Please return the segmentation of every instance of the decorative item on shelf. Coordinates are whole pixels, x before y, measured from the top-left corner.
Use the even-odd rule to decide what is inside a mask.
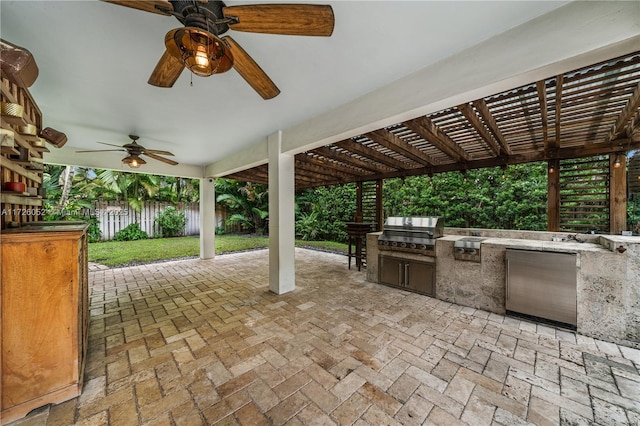
[[[10,155],[9,158],[13,161],[19,163],[29,163],[30,159],[29,157],[30,157],[29,149],[21,146],[17,147],[18,151],[18,155]]]
[[[44,170],[44,162],[43,158],[37,157],[30,157],[29,159],[29,163],[25,165],[25,168],[29,170],[34,170],[39,171]]]
[[[5,102],[0,102],[0,109],[2,120],[7,123],[17,125],[22,125],[26,124],[23,117],[24,113],[24,107],[20,104]]]
[[[66,144],[67,140],[67,136],[63,133],[52,128],[46,127],[40,131],[38,135],[57,148],[60,148]]]
[[[5,190],[10,192],[25,193],[26,191],[26,184],[23,182],[15,182],[11,181],[9,182],[5,182],[4,187]]]
[[[36,126],[32,124],[27,124],[22,126],[18,126],[17,131],[17,132],[25,138],[29,142],[37,139],[38,138],[37,133],[38,135],[38,131]]]
[[[27,49],[17,46],[4,40],[0,39],[0,65],[2,70],[10,81],[21,87],[26,88],[30,87],[38,77],[39,71],[33,56]]]
[[[34,151],[41,152],[49,152],[48,148],[46,146],[46,140],[42,138],[38,137],[30,142],[31,146]]]
[[[15,147],[14,132],[8,129],[0,129],[0,139],[1,153],[6,154],[15,155],[20,153]]]
[[[29,196],[37,197],[38,195],[38,188],[34,187],[28,187],[27,190],[27,194],[28,192]]]

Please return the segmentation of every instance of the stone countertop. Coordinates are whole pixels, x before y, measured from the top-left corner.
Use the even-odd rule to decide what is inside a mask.
[[[549,241],[510,238],[484,237],[479,237],[484,239],[482,243],[484,245],[504,246],[506,248],[510,248],[526,250],[562,252],[570,253],[585,252],[609,252],[611,251],[598,244],[590,243],[582,243],[574,241],[558,241],[560,242]],[[438,239],[438,241],[456,241],[467,236],[459,235],[446,235]]]

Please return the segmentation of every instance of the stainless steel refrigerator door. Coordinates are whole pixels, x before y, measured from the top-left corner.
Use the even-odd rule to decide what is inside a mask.
[[[577,295],[576,272],[576,255],[569,253],[547,252],[506,249],[506,310],[512,311],[573,325],[577,326]]]

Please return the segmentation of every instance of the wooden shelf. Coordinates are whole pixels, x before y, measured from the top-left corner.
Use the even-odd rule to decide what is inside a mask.
[[[21,193],[3,192],[0,195],[0,202],[5,203],[17,205],[24,205],[32,207],[42,205],[42,196],[35,196],[25,195]]]
[[[15,115],[4,114],[0,122],[0,127],[12,136],[13,145],[9,144],[2,146],[0,153],[0,184],[13,181],[25,183],[27,187],[40,187],[43,183],[43,172],[44,168],[43,153],[49,151],[46,146],[36,147],[32,145],[39,142],[40,137],[26,133],[22,135],[19,131],[29,132],[29,129],[22,129],[18,126],[34,125],[37,133],[42,124],[42,114],[28,89],[19,86],[9,80],[3,71],[0,81],[0,95],[1,101],[21,105],[24,111],[21,118]],[[43,200],[42,196],[3,191],[0,195],[0,204],[3,212],[9,212],[0,216],[0,228],[4,229],[10,223],[20,225],[42,220],[41,216],[28,215],[29,212],[40,212],[43,206]]]
[[[10,146],[2,146],[1,149],[1,154],[14,155],[19,155],[19,151],[14,147]]]

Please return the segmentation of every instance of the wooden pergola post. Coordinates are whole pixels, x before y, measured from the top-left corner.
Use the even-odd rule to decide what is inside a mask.
[[[560,227],[560,162],[558,159],[548,160],[548,172],[547,199],[547,231],[559,231]]]
[[[610,154],[610,191],[609,195],[610,209],[610,233],[614,235],[618,234],[627,229],[627,183],[626,160],[626,155],[622,154]]]
[[[384,215],[383,214],[383,181],[384,180],[380,179],[376,181],[376,215],[377,231],[381,231],[383,228]]]
[[[362,201],[363,193],[363,182],[360,181],[356,183],[356,211],[354,219],[355,222],[363,222],[363,199]]]

